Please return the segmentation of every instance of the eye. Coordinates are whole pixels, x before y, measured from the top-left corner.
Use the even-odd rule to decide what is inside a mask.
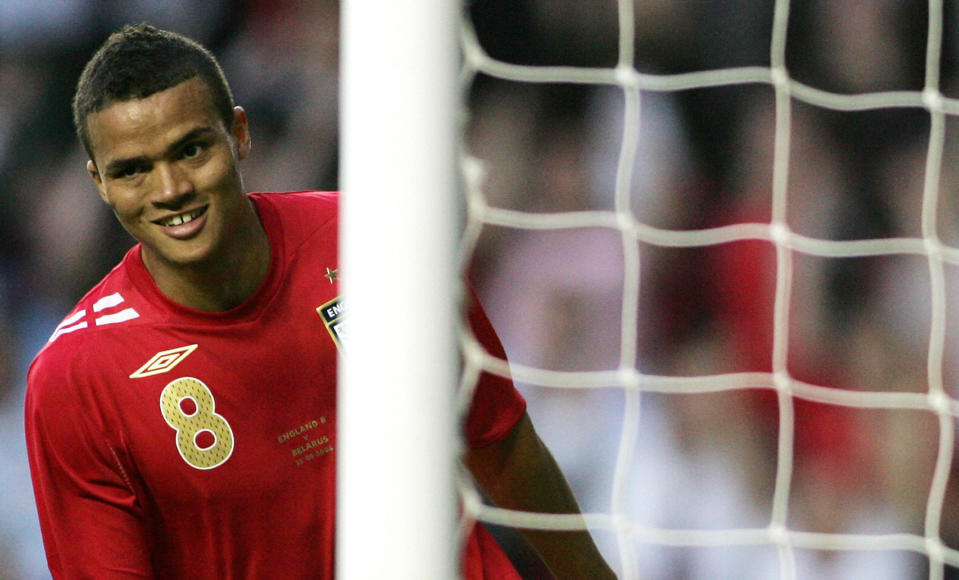
[[[198,157],[205,149],[204,144],[196,142],[185,145],[181,152],[181,158],[186,159],[190,159]]]
[[[118,167],[109,175],[114,179],[131,179],[140,174],[143,170],[143,165],[133,163]]]

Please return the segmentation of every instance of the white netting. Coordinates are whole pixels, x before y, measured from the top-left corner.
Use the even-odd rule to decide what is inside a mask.
[[[485,259],[493,273],[479,289],[512,357],[508,366],[465,339],[468,378],[483,370],[512,376],[530,400],[530,413],[569,474],[584,507],[585,521],[622,578],[872,578],[948,577],[959,564],[955,526],[956,497],[950,485],[958,408],[950,363],[951,268],[959,263],[947,124],[959,111],[959,100],[949,97],[942,69],[945,19],[942,3],[808,3],[802,17],[836,35],[911,18],[924,30],[920,87],[902,89],[838,83],[828,90],[797,79],[786,53],[795,3],[779,0],[769,14],[768,64],[658,73],[636,62],[650,45],[640,15],[666,36],[686,23],[654,18],[669,12],[668,3],[610,2],[589,9],[606,13],[617,33],[615,55],[609,65],[515,64],[491,57],[468,16],[462,30],[464,95],[481,80],[510,88],[493,94],[499,105],[473,104],[470,150],[463,160],[468,210],[462,260]],[[677,154],[676,134],[692,135],[667,97],[708,91],[754,104],[731,143],[744,151],[718,151],[713,157],[742,168],[723,177],[729,195],[711,203],[708,195],[661,191],[698,178]],[[541,203],[514,163],[541,165],[562,156],[564,139],[590,140],[585,148],[592,159],[568,158],[603,174],[586,187],[612,195],[565,203]],[[523,85],[583,87],[592,126],[579,132],[538,134],[542,109]],[[890,154],[858,134],[842,148],[815,146],[823,120],[876,112],[905,115],[884,130],[903,133]],[[504,510],[485,505],[464,485],[468,515],[492,524],[553,529],[576,527],[578,518]],[[873,189],[856,203],[840,193],[856,175],[837,176],[836,160],[849,153],[874,167]],[[705,300],[726,305],[726,319],[714,313],[706,324],[681,315],[701,307],[682,281],[721,280]],[[843,225],[844,218],[890,206],[882,228],[864,232]],[[683,337],[672,343],[648,328],[669,309]],[[830,57],[855,63],[854,39],[845,45],[820,47]],[[522,4],[539,16],[575,6],[567,1]],[[528,346],[551,338],[562,354],[550,357]],[[567,167],[558,162],[541,169],[554,187]],[[583,347],[556,344],[556,336],[588,337]],[[531,146],[551,152],[517,161],[515,153]],[[613,303],[618,316],[609,322],[599,305]],[[877,45],[869,49],[895,58],[895,48]],[[673,3],[687,11],[719,4]],[[732,330],[717,322],[728,319],[747,322]],[[498,123],[475,122],[481,115],[501,115]],[[709,209],[690,218],[686,203]],[[663,277],[680,281],[652,291]],[[729,3],[744,14],[751,3]],[[529,291],[508,284],[531,283]],[[751,318],[735,308],[761,313]],[[735,45],[731,36],[716,46]]]

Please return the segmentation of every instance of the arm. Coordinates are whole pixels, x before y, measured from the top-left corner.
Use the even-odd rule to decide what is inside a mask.
[[[528,415],[524,414],[507,436],[489,445],[467,451],[465,462],[477,481],[498,507],[545,513],[579,513],[579,506],[563,474],[549,451],[537,434]],[[588,531],[572,531],[568,532],[524,530],[524,536],[536,550],[554,575],[561,579],[572,578],[597,579],[616,578],[595,545]]]
[[[55,579],[85,578],[122,579],[153,577],[147,539],[142,527],[142,516],[139,502],[125,481],[116,456],[106,443],[104,436],[91,436],[87,423],[92,420],[90,411],[69,383],[39,375],[36,366],[30,372],[25,416],[27,449],[37,506],[48,564]]]

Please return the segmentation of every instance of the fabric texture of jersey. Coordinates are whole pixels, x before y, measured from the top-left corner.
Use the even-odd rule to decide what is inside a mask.
[[[144,266],[137,245],[69,314],[29,370],[26,412],[27,444],[44,540],[52,573],[56,578],[332,578],[334,571],[337,325],[342,317],[337,278],[337,194],[299,191],[286,194],[250,194],[271,242],[271,270],[257,292],[245,304],[224,313],[206,313],[183,307],[162,296]],[[508,433],[525,411],[525,403],[509,381],[484,374],[464,429],[470,446],[487,445]],[[489,348],[502,354],[482,311],[471,310],[473,329]],[[476,537],[468,546],[463,569],[489,578],[513,572],[478,568]],[[497,555],[488,566],[509,566]]]

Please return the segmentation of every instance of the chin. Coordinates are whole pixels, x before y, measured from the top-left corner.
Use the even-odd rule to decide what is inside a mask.
[[[208,246],[192,248],[187,248],[165,249],[161,251],[154,247],[147,249],[145,245],[144,257],[155,263],[159,263],[170,269],[185,268],[193,268],[204,265],[216,263],[215,255]]]

